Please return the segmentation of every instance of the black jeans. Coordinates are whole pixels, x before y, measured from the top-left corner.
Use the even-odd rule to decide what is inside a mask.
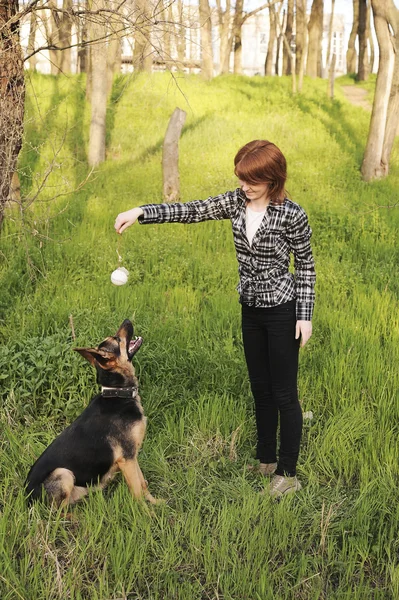
[[[299,343],[295,338],[296,314],[296,302],[293,300],[277,306],[265,308],[258,308],[242,305],[242,328],[244,348],[252,392],[254,397],[257,432],[257,458],[263,463],[278,462],[276,474],[295,476],[302,431],[302,411],[298,399],[297,382]],[[280,442],[279,457],[277,462],[277,437],[278,417],[280,417]]]

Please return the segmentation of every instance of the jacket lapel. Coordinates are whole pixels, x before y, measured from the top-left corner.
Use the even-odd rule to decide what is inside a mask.
[[[254,236],[252,243],[252,248],[254,248],[267,234],[275,221],[279,217],[279,213],[284,210],[282,205],[268,205],[267,209],[260,225]]]

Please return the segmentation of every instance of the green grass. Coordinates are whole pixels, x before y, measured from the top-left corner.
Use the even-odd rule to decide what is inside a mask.
[[[370,115],[347,103],[337,84],[335,101],[327,99],[326,82],[305,80],[303,95],[292,97],[289,79],[225,76],[205,84],[195,77],[160,75],[117,78],[108,113],[107,159],[82,189],[67,196],[59,195],[75,189],[89,172],[86,162],[89,116],[82,77],[60,78],[29,75],[25,141],[20,160],[23,195],[32,199],[49,164],[56,163],[44,189],[22,217],[11,209],[1,237],[0,368],[2,407],[0,414],[0,599],[147,600],[398,599],[399,593],[397,484],[398,480],[399,364],[398,209],[382,208],[397,201],[399,180],[398,145],[396,141],[389,179],[365,185],[358,174]],[[311,425],[305,424],[299,467],[303,491],[278,503],[259,493],[266,483],[245,469],[254,456],[255,432],[252,402],[242,350],[239,307],[235,290],[237,269],[229,223],[132,227],[120,240],[119,251],[131,275],[125,288],[112,287],[109,278],[117,263],[117,239],[112,226],[117,213],[134,205],[161,201],[161,144],[171,112],[178,105],[189,113],[180,144],[182,200],[202,198],[236,187],[231,161],[238,148],[251,139],[266,138],[278,144],[288,159],[290,195],[309,213],[318,275],[314,336],[301,354],[300,393],[303,409],[315,413]],[[94,492],[72,510],[72,521],[42,505],[27,509],[21,487],[29,467],[44,448],[83,409],[96,389],[93,370],[71,348],[95,344],[114,331],[127,316],[145,340],[135,362],[149,428],[139,460],[153,494],[168,501],[155,509],[131,500],[127,487],[118,480],[103,493]],[[76,340],[71,337],[68,315],[73,315]]]

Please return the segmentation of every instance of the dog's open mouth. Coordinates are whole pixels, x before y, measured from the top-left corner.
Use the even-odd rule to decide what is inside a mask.
[[[128,351],[129,360],[131,360],[136,352],[137,352],[142,344],[143,340],[143,338],[139,336],[134,338],[134,339],[130,341]]]

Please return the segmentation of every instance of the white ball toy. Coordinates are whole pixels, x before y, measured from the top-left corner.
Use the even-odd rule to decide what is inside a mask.
[[[127,283],[128,279],[129,272],[123,267],[119,267],[119,268],[113,271],[111,275],[111,281],[114,285],[119,286],[121,286]]]

